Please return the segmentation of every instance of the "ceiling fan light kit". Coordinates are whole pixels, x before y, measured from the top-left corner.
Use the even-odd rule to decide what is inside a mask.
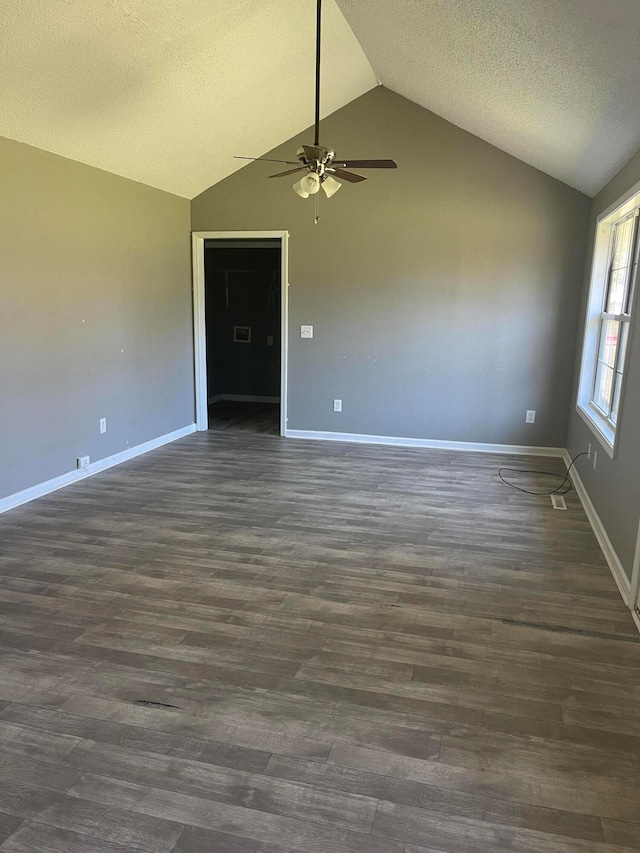
[[[309,194],[304,188],[302,184],[302,180],[301,180],[293,184],[293,190],[302,198],[308,198]]]
[[[326,175],[322,183],[322,188],[328,198],[330,198],[341,188],[342,184],[334,178],[329,175]]]
[[[314,224],[319,221],[319,191],[321,187],[328,199],[332,197],[343,185],[337,178],[350,183],[357,183],[367,180],[365,176],[349,171],[350,168],[368,169],[372,168],[393,169],[397,168],[396,162],[390,159],[380,160],[351,160],[337,161],[333,150],[320,145],[319,138],[320,110],[320,78],[322,0],[317,0],[316,13],[316,64],[315,87],[315,137],[313,146],[303,145],[297,152],[299,167],[295,161],[274,160],[270,158],[260,158],[240,157],[236,159],[260,160],[283,163],[297,167],[268,176],[272,178],[282,177],[305,170],[305,175],[293,184],[293,191],[302,198],[307,198],[311,195],[315,195],[315,211]]]
[[[303,198],[308,198],[309,196],[318,192],[320,188],[320,176],[314,172],[310,172],[293,185],[294,191]]]

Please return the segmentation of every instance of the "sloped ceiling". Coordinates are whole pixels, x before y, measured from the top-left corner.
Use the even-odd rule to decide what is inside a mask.
[[[314,123],[315,2],[298,0],[1,0],[0,17],[0,134],[189,198],[244,166],[233,154],[259,156]],[[371,67],[334,0],[326,0],[323,17],[323,115],[330,114],[378,84]]]
[[[545,172],[593,196],[640,146],[640,0],[382,0],[337,0],[376,73],[385,86]]]
[[[244,166],[233,154],[261,155],[308,127],[313,121],[315,0],[1,0],[0,5],[0,134],[189,198]],[[640,0],[337,0],[324,0],[323,61],[323,115],[328,115],[381,82],[390,89],[588,194],[595,194],[640,146]]]

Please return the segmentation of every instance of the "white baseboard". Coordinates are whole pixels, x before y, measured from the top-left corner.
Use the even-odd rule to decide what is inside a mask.
[[[196,428],[196,424],[191,424],[173,432],[120,452],[91,464],[88,469],[88,474],[91,475],[107,469],[114,466],[184,437],[195,432]]]
[[[284,433],[286,437],[311,440],[316,440],[346,442],[420,448],[451,450],[458,451],[556,457],[564,458],[565,449],[556,447],[542,447],[511,445],[425,439],[331,432],[287,429]]]
[[[280,404],[280,396],[249,395],[229,394],[219,394],[208,398],[208,403],[211,404],[223,401],[257,403],[267,403]]]
[[[5,512],[69,485],[88,476],[88,471],[78,469],[69,472],[57,477],[36,485],[4,498],[0,500],[0,513]]]
[[[78,469],[70,471],[62,475],[26,489],[0,500],[0,514],[60,489],[85,478],[143,454],[195,432],[196,424],[191,424],[185,427],[92,463],[85,469]]]
[[[630,581],[609,538],[604,526],[574,465],[571,471],[570,476],[571,480],[585,512],[624,602],[626,606],[630,608],[630,599],[631,589]],[[571,459],[567,451],[565,451],[564,460],[567,467],[571,464]],[[636,623],[640,626],[636,619]]]

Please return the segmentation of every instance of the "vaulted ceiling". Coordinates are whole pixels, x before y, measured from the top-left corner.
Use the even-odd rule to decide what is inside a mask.
[[[315,0],[2,0],[0,10],[0,134],[190,198],[244,165],[233,154],[261,155],[312,124]],[[323,115],[328,115],[380,83],[572,186],[592,195],[640,148],[640,1],[634,0],[340,0],[325,0],[323,40]]]
[[[387,87],[547,173],[593,196],[628,160],[640,146],[640,0],[401,0],[338,0],[341,7],[381,82]]]
[[[315,0],[0,0],[0,134],[189,198],[247,164],[232,155],[260,155],[314,123],[315,27]],[[331,113],[378,84],[367,59],[334,0],[327,0],[324,18],[326,63],[323,100],[325,113]]]

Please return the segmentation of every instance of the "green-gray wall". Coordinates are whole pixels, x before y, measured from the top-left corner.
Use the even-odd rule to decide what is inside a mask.
[[[589,442],[598,450],[597,467],[595,471],[589,461],[582,459],[577,463],[580,476],[627,575],[631,576],[640,512],[640,313],[637,296],[632,326],[631,349],[629,355],[624,397],[620,419],[617,428],[617,450],[615,459],[611,460],[575,409],[581,353],[582,334],[579,339],[576,355],[574,388],[570,403],[568,449],[572,456],[586,449]],[[587,246],[582,306],[580,314],[580,333],[583,329],[590,278],[596,218],[619,199],[627,191],[640,182],[640,150],[593,200],[589,228],[589,241]]]
[[[194,420],[188,201],[11,140],[0,138],[0,499],[73,470],[78,456],[89,454],[94,462],[191,424]],[[99,418],[107,417],[107,434],[99,435]]]
[[[321,223],[313,225],[313,199],[302,200],[290,189],[295,177],[267,180],[278,164],[252,163],[192,201],[192,230],[289,230],[290,234],[290,296],[289,428],[392,436],[523,445],[564,446],[590,202],[589,198],[380,86],[323,121],[320,137],[344,158],[395,157],[399,170],[370,172],[365,183],[344,186],[332,200],[321,197]],[[269,156],[291,160],[301,142],[312,142],[311,130],[274,150]],[[300,340],[300,324],[314,325],[314,339]],[[537,409],[537,423],[525,425],[525,410]],[[343,413],[332,412],[332,398],[343,399]]]

